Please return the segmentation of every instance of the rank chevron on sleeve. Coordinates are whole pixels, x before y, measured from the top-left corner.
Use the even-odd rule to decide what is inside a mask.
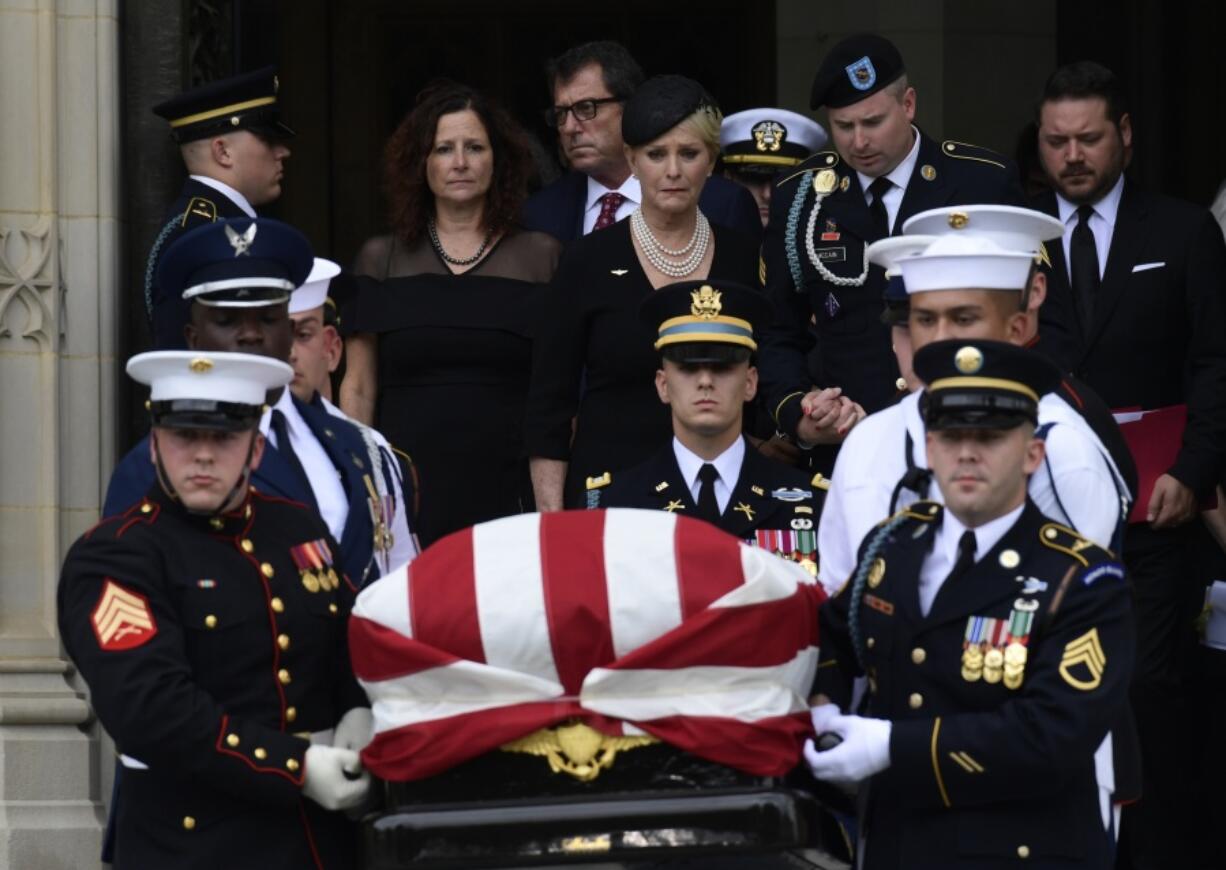
[[[91,615],[91,621],[101,649],[109,651],[123,651],[141,646],[156,635],[157,628],[146,598],[136,593],[126,590],[108,578],[105,587]]]
[[[1100,642],[1096,627],[1071,641],[1065,647],[1059,669],[1060,676],[1071,686],[1082,691],[1091,691],[1099,686],[1105,669],[1106,657]],[[1072,671],[1080,665],[1084,667],[1089,678],[1083,678]]]

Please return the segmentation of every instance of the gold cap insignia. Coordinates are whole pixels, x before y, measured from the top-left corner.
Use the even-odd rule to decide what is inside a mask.
[[[969,216],[963,212],[952,212],[948,217],[948,223],[951,228],[956,230],[960,230],[966,227],[969,223]]]
[[[976,373],[982,368],[984,361],[982,351],[972,346],[964,346],[955,353],[955,365],[959,372],[968,375]]]
[[[212,370],[214,363],[210,359],[203,357],[198,357],[192,359],[189,363],[189,369],[193,372],[199,374],[203,374]]]
[[[813,183],[814,190],[817,194],[824,195],[831,193],[838,184],[837,174],[831,169],[823,169],[814,176]]]
[[[787,129],[777,121],[769,120],[763,120],[751,128],[756,150],[760,152],[775,152],[779,151],[787,136]]]
[[[703,285],[697,290],[691,292],[692,301],[691,314],[696,317],[708,320],[713,319],[719,315],[722,309],[721,293],[715,290],[709,285]]]

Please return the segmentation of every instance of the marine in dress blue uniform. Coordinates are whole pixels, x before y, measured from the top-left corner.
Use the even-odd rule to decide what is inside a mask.
[[[371,471],[365,442],[354,424],[331,415],[321,406],[300,402],[286,389],[272,395],[274,410],[284,413],[291,439],[300,438],[312,451],[287,450],[283,443],[271,444],[251,481],[261,492],[315,507],[334,529],[340,547],[336,559],[346,575],[359,587],[380,573],[374,556],[377,508],[366,483]],[[291,292],[306,281],[314,261],[308,241],[289,225],[267,219],[239,219],[206,225],[186,234],[166,252],[159,270],[159,283],[178,292],[195,305],[240,309],[271,309],[288,324],[287,302]],[[143,496],[155,479],[145,438],[120,461],[109,484],[102,514],[107,517],[126,511]],[[266,412],[259,427],[266,436],[271,432],[272,415]],[[207,347],[201,350],[234,350],[240,347]],[[288,357],[288,342],[282,352]]]
[[[725,531],[798,562],[816,574],[816,530],[827,483],[821,475],[811,476],[761,455],[742,435],[743,403],[753,395],[730,394],[715,399],[733,402],[718,421],[692,418],[682,407],[689,396],[668,394],[675,437],[648,460],[614,476],[610,472],[587,480],[588,507],[626,507],[662,510],[705,519]],[[705,369],[750,375],[755,342],[752,324],[762,322],[770,307],[756,290],[731,282],[687,281],[664,286],[643,301],[639,318],[658,332],[655,346],[662,358],[656,384],[667,383],[666,367],[697,373]],[[713,473],[710,481],[702,480],[707,469]]]
[[[248,484],[265,390],[287,383],[293,372],[283,363],[253,355],[180,351],[143,354],[128,364],[134,378],[152,384],[151,416],[155,434],[177,429],[252,433],[246,463],[227,494],[207,510],[181,496],[159,450],[159,478],[129,510],[106,519],[75,542],[65,561],[58,590],[58,621],[65,647],[90,688],[90,702],[122,754],[116,814],[115,868],[348,868],[355,865],[355,830],[341,813],[324,810],[321,778],[356,802],[369,780],[342,781],[340,763],[357,764],[357,753],[334,751],[330,734],[368,704],[350,669],[345,621],[356,590],[335,564],[336,543],[318,517],[302,505],[254,491]]]
[[[893,402],[899,372],[890,348],[889,329],[879,320],[885,283],[883,269],[867,263],[866,245],[900,231],[905,219],[921,211],[950,204],[987,203],[1023,204],[1015,169],[997,153],[952,139],[937,143],[913,127],[912,151],[885,175],[894,182],[891,198],[902,188],[900,203],[880,216],[888,231],[878,227],[865,185],[874,180],[857,172],[837,150],[819,152],[779,177],[772,196],[771,215],[762,246],[761,279],[775,308],[775,320],[763,334],[759,363],[763,400],[783,434],[794,436],[802,415],[800,400],[814,385],[841,387],[845,395],[872,413]],[[811,94],[811,108],[851,106],[898,82],[906,74],[902,59],[894,45],[873,34],[846,38],[829,52],[816,76]],[[806,355],[816,347],[816,370],[807,369]]]
[[[823,657],[816,688],[843,709],[849,709],[853,677],[868,677],[864,716],[842,716],[832,705],[815,709],[815,727],[843,739],[841,744],[820,753],[808,744],[805,755],[818,778],[861,779],[862,856],[864,868],[976,868],[1014,865],[1060,868],[1111,867],[1110,812],[1097,785],[1094,752],[1126,701],[1134,649],[1124,570],[1113,554],[1046,517],[1028,500],[970,529],[939,502],[917,501],[872,531],[861,546],[856,572],[821,612]],[[924,418],[928,430],[1005,430],[1036,423],[1038,398],[1059,382],[1056,366],[1031,351],[996,342],[952,340],[929,344],[915,355],[916,372],[929,386]]]
[[[155,106],[153,112],[166,120],[177,143],[182,144],[247,129],[270,142],[279,143],[294,138],[294,131],[282,121],[277,100],[278,80],[272,66],[256,71],[220,80],[189,90]],[[155,349],[179,349],[185,347],[183,328],[188,320],[190,305],[175,293],[164,289],[157,283],[157,270],[162,255],[183,234],[201,225],[232,218],[256,217],[254,207],[240,191],[212,177],[189,175],[184,182],[178,198],[170,205],[147,258],[143,280],[144,301],[151,325]]]

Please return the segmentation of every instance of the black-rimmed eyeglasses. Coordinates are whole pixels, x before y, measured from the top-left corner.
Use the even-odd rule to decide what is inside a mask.
[[[564,124],[568,113],[572,113],[577,121],[587,121],[592,119],[596,116],[599,106],[606,103],[623,102],[622,98],[614,97],[587,99],[578,101],[570,105],[559,105],[546,109],[544,115],[546,124],[551,127],[560,127]]]

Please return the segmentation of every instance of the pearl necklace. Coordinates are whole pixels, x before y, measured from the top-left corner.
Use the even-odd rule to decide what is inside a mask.
[[[471,265],[482,258],[492,238],[493,232],[492,227],[487,233],[481,244],[475,253],[467,258],[455,258],[448,254],[444,249],[439,238],[434,218],[427,218],[427,224],[429,237],[432,245],[439,256],[446,262],[452,265],[461,266]]]
[[[667,248],[655,237],[642,214],[641,206],[631,214],[630,222],[632,232],[649,263],[662,274],[676,278],[684,278],[693,273],[705,258],[711,238],[710,224],[701,210],[697,211],[697,218],[694,232],[688,244],[677,250]]]

